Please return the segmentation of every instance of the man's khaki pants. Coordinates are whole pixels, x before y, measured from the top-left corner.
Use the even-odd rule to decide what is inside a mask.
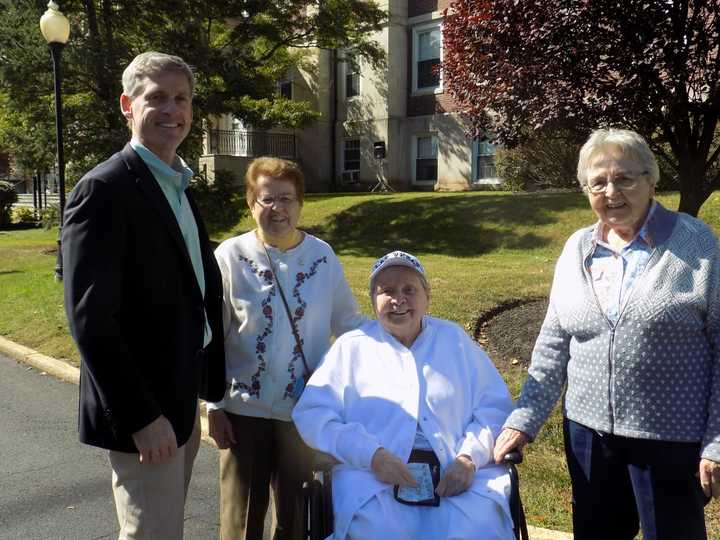
[[[112,484],[120,530],[118,540],[179,540],[183,539],[184,507],[194,461],[199,448],[200,438],[199,416],[197,416],[195,426],[190,438],[177,452],[173,458],[161,464],[140,464],[137,453],[109,451],[109,459],[112,470]]]

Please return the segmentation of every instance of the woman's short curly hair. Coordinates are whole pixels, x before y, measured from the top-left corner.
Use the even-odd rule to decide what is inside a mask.
[[[657,184],[659,177],[659,168],[655,157],[645,139],[634,131],[622,129],[611,128],[607,129],[598,129],[593,132],[580,150],[577,171],[577,179],[582,188],[586,190],[588,170],[593,157],[599,152],[609,149],[619,149],[622,153],[630,156],[636,160],[647,174],[648,181],[653,187]]]
[[[255,201],[258,178],[264,176],[278,180],[288,180],[294,184],[298,201],[302,205],[304,200],[305,178],[303,173],[295,162],[275,157],[262,156],[257,158],[252,161],[247,170],[245,176],[246,201],[251,208]]]

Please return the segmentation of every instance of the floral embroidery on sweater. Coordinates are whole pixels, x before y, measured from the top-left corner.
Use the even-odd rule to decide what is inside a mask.
[[[299,324],[305,314],[307,304],[300,294],[300,287],[307,281],[317,274],[318,268],[321,263],[327,264],[327,257],[323,256],[312,263],[308,273],[300,272],[295,275],[296,280],[292,295],[295,298],[298,305],[295,310],[292,319],[295,328],[299,328]],[[293,355],[288,365],[288,371],[290,374],[290,381],[285,390],[284,394],[284,398],[292,397],[297,377],[295,371],[295,365],[298,359],[302,365],[302,352],[299,345],[296,343],[293,349]],[[304,345],[304,340],[300,336],[300,343]]]
[[[273,321],[273,313],[271,302],[276,293],[276,287],[272,286],[269,290],[268,296],[261,301],[262,311],[267,323],[262,333],[257,336],[255,350],[258,361],[258,370],[251,376],[251,385],[241,382],[234,383],[235,389],[245,390],[251,397],[253,395],[259,397],[261,387],[260,378],[262,374],[267,368],[267,363],[265,358],[265,354],[267,347],[265,341],[268,336],[272,333]],[[274,281],[272,272],[268,269],[259,269],[255,262],[239,254],[238,258],[249,266],[250,270],[259,277],[264,280],[265,284],[272,285]]]
[[[271,270],[259,268],[255,262],[244,256],[238,255],[239,260],[245,263],[249,268],[251,272],[260,278],[268,285],[272,285],[267,296],[261,302],[262,311],[267,323],[264,329],[256,338],[256,346],[255,351],[258,362],[258,369],[252,376],[250,385],[243,382],[235,382],[232,389],[245,391],[248,395],[259,397],[261,386],[260,378],[267,369],[267,362],[265,356],[267,350],[266,339],[272,332],[274,321],[273,309],[271,304],[274,296],[276,296],[277,287]],[[320,264],[327,264],[327,257],[323,256],[312,263],[308,273],[298,272],[295,277],[295,284],[292,295],[296,300],[298,305],[293,314],[293,322],[297,328],[305,313],[307,305],[300,292],[301,286],[317,274]],[[295,365],[298,359],[301,363],[301,349],[296,343],[293,349],[293,354],[288,365],[288,371],[290,375],[290,382],[286,387],[283,395],[284,399],[291,398],[297,377],[295,373]],[[304,345],[304,340],[300,337],[300,342]]]

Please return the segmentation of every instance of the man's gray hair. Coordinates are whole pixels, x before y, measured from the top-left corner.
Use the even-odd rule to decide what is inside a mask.
[[[133,98],[142,92],[143,84],[144,79],[156,74],[166,71],[174,71],[184,74],[187,78],[190,86],[191,94],[194,93],[195,81],[194,71],[181,57],[153,51],[147,51],[136,56],[123,72],[122,79],[123,93],[129,97]]]
[[[593,157],[599,152],[609,149],[619,149],[622,153],[630,156],[637,161],[645,173],[647,181],[653,186],[657,184],[659,177],[659,168],[655,157],[644,138],[634,131],[622,129],[611,128],[607,129],[598,129],[593,132],[580,150],[577,171],[577,178],[582,188],[586,191],[588,168]]]

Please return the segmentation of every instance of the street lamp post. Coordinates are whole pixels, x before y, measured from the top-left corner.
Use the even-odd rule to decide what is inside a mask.
[[[59,209],[60,226],[58,236],[58,251],[55,270],[55,275],[58,280],[62,280],[63,272],[63,265],[61,247],[61,232],[65,203],[65,169],[63,145],[63,137],[61,83],[60,62],[62,49],[69,37],[70,29],[68,20],[60,11],[57,3],[51,0],[47,5],[48,9],[42,16],[40,20],[40,29],[50,48],[53,65],[54,77],[55,110],[56,120],[56,136],[58,172]]]

